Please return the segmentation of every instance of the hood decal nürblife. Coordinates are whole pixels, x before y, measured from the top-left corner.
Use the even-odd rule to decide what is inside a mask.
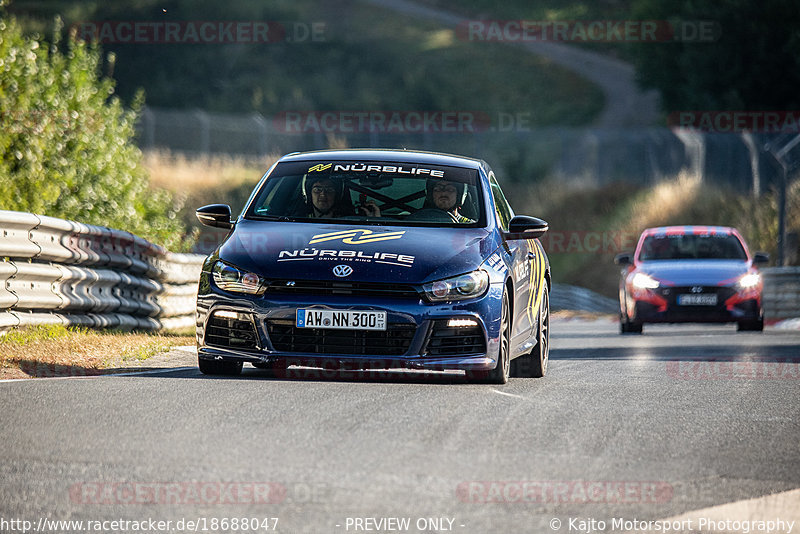
[[[348,264],[356,270],[348,279],[360,281],[419,283],[465,273],[478,268],[499,243],[487,243],[492,240],[491,234],[484,229],[476,228],[455,229],[449,228],[389,228],[286,222],[244,220],[239,222],[233,234],[220,248],[220,258],[242,269],[256,273],[268,279],[336,279],[331,269],[337,264]]]

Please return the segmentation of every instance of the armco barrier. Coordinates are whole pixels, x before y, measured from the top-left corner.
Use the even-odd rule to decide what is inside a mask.
[[[609,298],[585,288],[581,287],[564,284],[553,284],[550,295],[550,304],[553,311],[571,310],[613,314],[618,312],[619,306],[617,300]]]
[[[22,212],[0,211],[0,331],[16,326],[43,324],[56,324],[127,329],[176,330],[195,326],[195,299],[200,269],[205,256],[194,254],[175,254],[128,232]]]
[[[763,304],[766,319],[800,318],[800,267],[761,268],[764,283]]]

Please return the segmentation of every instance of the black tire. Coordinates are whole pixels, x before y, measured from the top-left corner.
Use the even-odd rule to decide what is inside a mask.
[[[537,328],[537,343],[530,353],[519,357],[512,361],[513,376],[525,378],[540,378],[545,376],[549,359],[549,349],[550,317],[549,294],[548,288],[545,287],[537,316],[538,325]]]
[[[643,330],[643,324],[639,322],[630,321],[626,316],[620,317],[620,334],[642,334]]]
[[[240,374],[242,369],[242,362],[238,361],[215,360],[198,358],[198,367],[202,374],[209,375],[224,375],[235,376]]]
[[[510,375],[510,322],[509,318],[510,302],[508,292],[504,290],[501,314],[500,337],[499,359],[496,368],[489,371],[471,371],[467,373],[467,378],[473,381],[484,383],[499,384],[503,384],[507,383]]]
[[[620,334],[642,334],[643,330],[643,324],[640,322],[631,321],[627,314],[626,299],[625,294],[621,288],[620,293]]]
[[[755,321],[745,321],[737,323],[737,331],[754,331],[763,332],[764,324],[763,318]]]

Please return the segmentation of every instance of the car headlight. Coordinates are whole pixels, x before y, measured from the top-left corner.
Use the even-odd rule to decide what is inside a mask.
[[[639,272],[634,275],[632,282],[633,286],[639,289],[654,289],[658,288],[660,284],[659,281],[646,274]]]
[[[740,277],[737,283],[739,289],[743,290],[747,290],[752,289],[756,287],[760,284],[761,280],[761,276],[756,273],[749,273]]]
[[[485,271],[481,270],[477,270],[466,274],[450,278],[429,283],[422,286],[426,298],[432,302],[459,300],[474,298],[478,297],[484,294],[489,284],[489,274]]]
[[[253,273],[241,270],[221,261],[217,261],[212,268],[212,274],[214,282],[220,289],[231,292],[262,295],[266,289],[266,285],[261,277]]]

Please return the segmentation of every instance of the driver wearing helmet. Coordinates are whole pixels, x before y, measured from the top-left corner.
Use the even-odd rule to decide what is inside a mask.
[[[460,210],[467,197],[467,184],[459,182],[455,182],[444,180],[429,179],[427,185],[427,195],[430,203],[436,208],[447,212],[453,218],[454,222],[467,224],[477,222],[461,214]]]
[[[333,179],[329,177],[322,176],[317,178],[307,178],[304,183],[305,211],[306,216],[312,218],[332,218],[350,215],[353,215],[353,211],[352,206],[345,201],[342,189],[343,185],[341,181]]]
[[[305,215],[310,218],[333,218],[347,216],[351,216],[355,214],[353,207],[346,199],[343,189],[343,183],[340,179],[323,176],[310,178],[305,179],[304,192],[306,204]],[[371,199],[360,206],[358,212],[366,216],[381,217],[381,211]]]

